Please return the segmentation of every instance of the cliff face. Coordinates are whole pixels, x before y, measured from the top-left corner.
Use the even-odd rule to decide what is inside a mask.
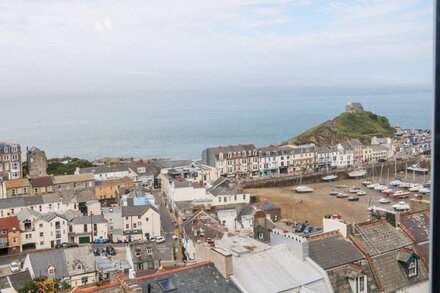
[[[381,133],[386,137],[392,136],[395,132],[394,128],[390,126],[388,119],[384,116],[380,116],[370,112],[352,113],[344,112],[332,120],[320,124],[310,129],[303,133],[284,142],[283,144],[299,144],[314,143],[319,146],[330,145],[346,141],[348,139],[357,138],[363,143],[370,143],[370,134]]]

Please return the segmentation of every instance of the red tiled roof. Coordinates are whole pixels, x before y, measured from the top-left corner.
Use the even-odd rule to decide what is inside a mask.
[[[0,229],[5,229],[11,232],[14,227],[17,230],[19,230],[19,224],[18,220],[16,216],[10,216],[12,217],[8,217],[0,218]]]

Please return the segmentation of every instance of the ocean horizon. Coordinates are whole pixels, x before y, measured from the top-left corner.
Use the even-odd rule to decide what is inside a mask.
[[[269,88],[215,90],[151,93],[115,94],[105,94],[2,99],[3,109],[16,109],[12,111],[2,111],[3,122],[0,126],[0,140],[22,144],[23,154],[26,146],[36,146],[45,151],[48,157],[72,156],[91,160],[104,157],[165,158],[178,159],[200,159],[203,149],[220,145],[252,143],[259,147],[282,142],[320,123],[333,118],[342,112],[348,102],[361,102],[366,110],[389,118],[391,125],[409,128],[431,129],[433,98],[433,91],[428,88],[412,88],[408,87],[396,88],[316,88],[307,89]]]

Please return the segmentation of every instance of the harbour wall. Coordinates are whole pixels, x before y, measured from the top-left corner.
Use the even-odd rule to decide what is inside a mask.
[[[321,178],[327,174],[324,172],[316,172],[309,174],[303,174],[302,177],[298,174],[285,174],[259,177],[255,179],[249,179],[242,181],[243,188],[260,188],[281,187],[298,185],[301,177],[301,184],[307,184],[323,182]],[[388,171],[390,180],[394,179],[395,169],[397,170],[397,177],[404,178],[405,176],[404,172],[407,166],[411,166],[419,162],[422,167],[430,169],[430,160],[426,159],[422,161],[417,158],[412,158],[399,161],[389,161],[382,163],[378,163],[366,165],[367,171],[366,178],[370,179],[373,173],[375,178],[378,179],[382,170],[382,181],[387,181]],[[352,169],[339,169],[331,171],[333,174],[337,174],[339,179],[349,179],[347,172],[348,173]],[[412,174],[408,173],[406,174],[408,180],[412,179]],[[427,180],[430,175],[428,173],[426,181]]]

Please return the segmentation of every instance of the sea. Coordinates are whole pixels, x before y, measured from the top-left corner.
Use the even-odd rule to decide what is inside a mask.
[[[430,129],[432,124],[433,106],[433,91],[427,87],[405,87],[324,87],[290,88],[275,87],[239,88],[150,92],[102,93],[70,95],[54,95],[14,98],[0,97],[0,141],[19,142],[24,150],[26,146],[36,146],[45,151],[48,157],[74,156],[91,160],[104,157],[165,158],[176,159],[200,159],[203,149],[222,145],[245,143],[252,143],[259,147],[284,141],[322,122],[333,118],[342,112],[348,102],[361,102],[366,110],[388,117],[391,125],[409,128]]]

